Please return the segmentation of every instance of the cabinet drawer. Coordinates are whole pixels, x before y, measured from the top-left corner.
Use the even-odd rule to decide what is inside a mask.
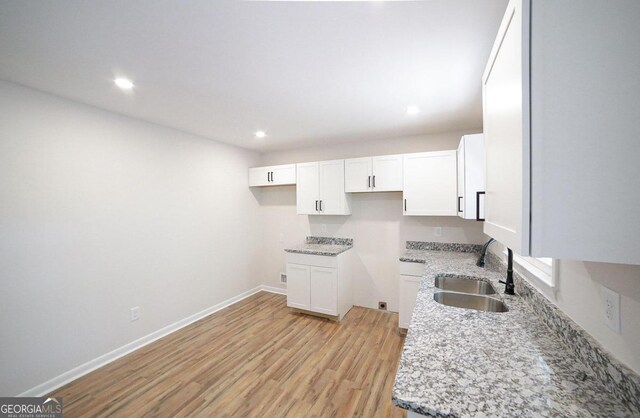
[[[425,272],[425,263],[405,262],[400,262],[400,275],[417,276],[422,276]]]
[[[338,264],[338,256],[324,256],[307,254],[293,253],[287,253],[286,259],[287,263],[291,263],[312,266],[324,267],[337,268]]]

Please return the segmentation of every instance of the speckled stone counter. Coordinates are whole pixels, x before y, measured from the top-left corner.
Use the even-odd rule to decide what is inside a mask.
[[[326,256],[336,256],[348,250],[353,247],[353,239],[345,238],[315,237],[307,237],[305,243],[292,247],[284,249],[286,252]]]
[[[401,258],[425,263],[425,271],[400,361],[392,394],[394,405],[428,416],[450,417],[638,417],[640,414],[632,402],[625,402],[614,396],[593,373],[531,309],[523,297],[503,295],[504,285],[498,283],[503,277],[500,273],[474,266],[478,254],[471,253],[409,249]],[[490,282],[510,311],[503,313],[491,313],[446,306],[433,301],[434,281],[438,275],[480,278]]]

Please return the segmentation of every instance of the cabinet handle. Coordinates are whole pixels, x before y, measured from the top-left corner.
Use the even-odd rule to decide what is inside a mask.
[[[373,175],[372,180],[372,187],[375,188],[375,177],[377,176]]]
[[[322,206],[322,200],[320,200],[319,203],[320,212],[321,212],[323,211]]]
[[[461,201],[463,197],[459,195],[457,204],[458,206],[457,211],[458,213],[462,213],[464,211],[461,208]]]
[[[315,203],[315,209],[316,211],[320,210],[318,208],[318,202],[320,201],[316,200]]]
[[[476,192],[476,220],[479,221],[485,221],[485,219],[484,218],[480,218],[480,197],[481,195],[485,195],[485,191],[480,191]]]
[[[274,174],[274,172],[271,172],[271,182],[274,182],[273,176]]]
[[[407,200],[405,197],[404,202],[404,210],[406,213],[407,209]]]
[[[371,176],[368,176],[368,188],[371,188]]]
[[[270,182],[270,172],[267,172],[267,181]]]

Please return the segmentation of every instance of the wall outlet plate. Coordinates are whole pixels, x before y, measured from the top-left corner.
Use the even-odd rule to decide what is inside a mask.
[[[140,307],[134,307],[130,309],[130,320],[131,322],[136,321],[140,319]]]
[[[435,227],[434,231],[434,235],[437,237],[441,237],[442,235],[442,227]]]
[[[287,277],[286,273],[281,272],[280,275],[280,281],[281,283],[285,283],[286,285],[287,281]]]
[[[603,322],[610,328],[619,334],[621,333],[620,312],[620,295],[614,291],[601,285],[601,294],[602,316]]]
[[[383,301],[380,301],[378,304],[378,309],[383,310],[387,310],[387,303]]]

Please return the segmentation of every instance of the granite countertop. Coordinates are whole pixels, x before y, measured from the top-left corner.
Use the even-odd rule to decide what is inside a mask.
[[[540,416],[575,417],[626,417],[639,416],[636,408],[614,396],[595,375],[558,337],[534,312],[522,297],[503,295],[504,285],[497,282],[504,277],[496,272],[475,266],[477,254],[468,252],[436,251],[412,248],[405,251],[400,260],[425,263],[425,270],[397,372],[392,398],[395,405],[427,416],[444,417],[517,417]],[[438,275],[482,278],[491,283],[510,310],[504,313],[491,313],[446,306],[433,301],[434,281]]]
[[[284,249],[286,252],[325,256],[336,256],[348,250],[353,247],[353,240],[346,238],[314,237],[307,237],[305,243]]]

